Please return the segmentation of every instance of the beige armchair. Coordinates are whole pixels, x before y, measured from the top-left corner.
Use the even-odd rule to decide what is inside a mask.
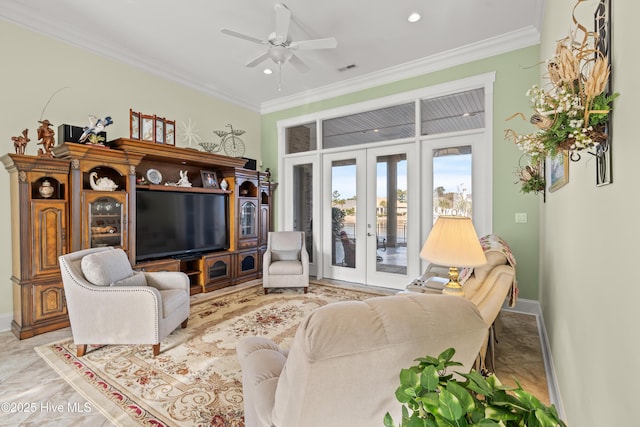
[[[464,364],[456,370],[462,372],[469,371],[487,334],[487,326],[473,304],[466,300],[448,295],[432,295],[410,292],[398,295],[329,304],[313,311],[300,325],[288,351],[263,337],[246,337],[237,344],[237,352],[242,371],[245,423],[246,427],[319,427],[334,426],[367,427],[381,425],[387,411],[396,419],[401,419],[401,405],[395,398],[401,369],[414,365],[414,359],[428,355],[436,356],[450,346],[456,349],[455,359]]]
[[[306,248],[304,232],[296,231],[283,231],[281,232],[269,232],[267,248],[263,257],[263,287],[266,294],[270,288],[279,288],[302,287],[306,294],[309,284],[309,260]]]
[[[160,348],[160,342],[180,325],[185,329],[189,315],[189,279],[183,272],[134,272],[123,249],[104,247],[83,250],[60,256],[59,261],[73,338],[77,348],[78,357],[82,357],[85,353],[88,344],[148,344],[153,346],[153,355],[158,356]]]

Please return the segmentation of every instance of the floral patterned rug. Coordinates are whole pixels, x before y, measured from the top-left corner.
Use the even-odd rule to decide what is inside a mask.
[[[76,349],[71,339],[36,348],[41,357],[65,380],[94,405],[115,425],[192,426],[220,426],[243,427],[243,403],[240,366],[236,358],[235,346],[240,337],[256,335],[268,337],[286,348],[302,319],[316,308],[335,301],[365,299],[379,294],[311,283],[307,295],[298,290],[277,290],[265,295],[260,284],[217,296],[198,295],[192,298],[191,312],[187,329],[176,330],[162,342],[160,355],[153,359],[151,346],[117,345],[91,347],[84,357],[76,358]]]

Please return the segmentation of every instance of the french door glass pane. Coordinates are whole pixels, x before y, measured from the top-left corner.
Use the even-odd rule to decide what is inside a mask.
[[[294,231],[305,231],[306,247],[309,256],[309,261],[313,263],[313,239],[312,224],[313,202],[313,169],[312,164],[301,164],[293,166],[293,194],[296,196],[293,200],[293,221]]]
[[[441,215],[455,215],[472,217],[472,155],[471,146],[461,146],[436,149],[433,150],[433,222]]]
[[[356,159],[345,160],[333,161],[331,173],[332,185],[331,192],[332,204],[332,265],[352,268],[356,268],[355,255],[356,203]]]
[[[376,236],[377,242],[376,259],[369,262],[375,262],[376,271],[400,274],[406,274],[407,270],[407,199],[407,154],[392,155],[378,156],[376,163],[377,172],[376,189]]]

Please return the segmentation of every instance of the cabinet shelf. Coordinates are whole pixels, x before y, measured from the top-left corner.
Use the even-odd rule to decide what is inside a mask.
[[[135,187],[140,190],[161,191],[170,191],[189,192],[208,193],[229,194],[233,193],[229,190],[215,189],[211,188],[197,187],[187,187],[175,186],[156,184],[139,184]]]

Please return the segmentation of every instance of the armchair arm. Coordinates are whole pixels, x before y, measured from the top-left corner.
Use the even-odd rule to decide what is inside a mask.
[[[155,344],[159,342],[158,329],[158,322],[161,318],[162,308],[161,296],[157,289],[147,286],[132,286],[102,287],[87,285],[71,288],[65,286],[65,293],[68,303],[68,309],[74,340],[77,344],[94,343],[109,344],[113,343],[122,344]]]
[[[162,272],[144,272],[145,277],[148,285],[159,290],[177,289],[189,291],[190,285],[188,276],[182,272],[170,272],[164,271]]]

